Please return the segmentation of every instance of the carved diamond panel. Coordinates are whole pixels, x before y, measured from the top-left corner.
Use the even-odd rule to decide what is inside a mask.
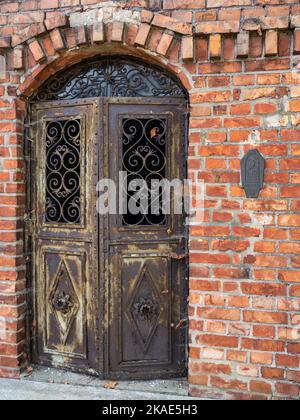
[[[59,328],[63,344],[65,344],[68,338],[70,331],[80,307],[80,303],[74,287],[74,282],[71,275],[66,261],[62,260],[57,271],[56,275],[49,297],[49,303],[51,310],[55,317]]]
[[[128,315],[131,323],[139,339],[144,351],[147,352],[152,340],[154,334],[157,328],[160,314],[163,308],[159,292],[156,287],[155,282],[149,269],[144,264],[139,274],[130,302],[128,310]]]

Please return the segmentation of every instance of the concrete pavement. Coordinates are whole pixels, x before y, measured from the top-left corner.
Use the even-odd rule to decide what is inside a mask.
[[[114,389],[106,389],[108,381],[102,381],[97,378],[85,375],[81,375],[58,369],[39,367],[34,367],[33,371],[28,374],[23,375],[22,380],[0,379],[0,400],[107,400],[185,400],[192,399],[188,397],[188,389],[186,380],[133,381],[127,381],[117,382]]]

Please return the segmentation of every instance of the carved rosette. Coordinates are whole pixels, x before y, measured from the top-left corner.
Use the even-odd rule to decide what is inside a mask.
[[[159,312],[159,303],[154,299],[145,299],[141,298],[140,301],[134,304],[134,308],[133,312],[138,316],[141,321],[150,321],[150,322],[156,317]]]
[[[52,301],[52,306],[55,311],[60,311],[63,315],[67,315],[71,311],[74,306],[71,296],[67,294],[63,291],[57,291]]]

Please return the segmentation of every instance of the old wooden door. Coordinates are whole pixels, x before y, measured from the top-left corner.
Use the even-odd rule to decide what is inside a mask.
[[[109,215],[109,237],[108,252],[110,260],[108,299],[109,350],[106,355],[108,373],[111,378],[152,378],[182,376],[185,371],[186,350],[185,343],[186,323],[179,322],[185,317],[186,300],[185,279],[185,240],[184,215],[174,213],[173,198],[171,198],[170,212],[161,210],[167,195],[156,196],[152,201],[152,208],[148,196],[141,206],[141,199],[137,205],[144,211],[132,211],[129,206],[137,180],[146,182],[149,187],[158,180],[183,180],[185,173],[185,155],[184,128],[185,102],[177,99],[124,99],[108,100],[106,109],[108,124],[106,133],[109,161],[109,178],[118,183],[120,171],[123,171],[122,182],[119,186],[118,195],[123,202],[122,210],[124,214]]]
[[[148,184],[165,179],[184,181],[186,169],[186,100],[181,95],[182,90],[167,76],[138,64],[120,60],[116,63],[103,61],[75,69],[49,82],[37,95],[31,110],[30,132],[27,152],[31,169],[28,185],[27,248],[32,253],[33,325],[33,347],[34,361],[41,364],[66,368],[115,379],[140,379],[182,376],[186,371],[186,341],[187,325],[185,321],[187,304],[186,275],[186,233],[184,225],[185,216],[175,212],[173,187],[167,203],[160,187],[154,199],[154,206],[149,207],[149,193],[141,213],[132,211],[129,203],[136,199],[131,188],[137,179]],[[99,188],[98,180],[109,179],[116,184],[117,211],[101,215],[98,210]],[[130,95],[144,98],[119,97]],[[155,95],[168,97],[145,97]],[[161,211],[165,207],[171,211]]]
[[[99,100],[79,100],[42,103],[32,106],[31,137],[34,141],[33,154],[34,167],[32,179],[37,180],[31,186],[33,232],[34,305],[35,309],[34,324],[34,353],[35,361],[42,364],[71,368],[81,371],[98,372],[99,366],[97,346],[97,298],[97,274],[98,268],[96,201],[94,186],[98,177],[97,140]]]

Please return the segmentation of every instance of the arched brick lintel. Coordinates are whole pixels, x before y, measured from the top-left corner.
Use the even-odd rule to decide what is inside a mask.
[[[132,12],[130,16],[119,8],[107,10],[103,8],[98,10],[99,15],[96,22],[90,24],[87,16],[85,21],[81,13],[77,24],[75,18],[59,15],[55,18],[46,20],[41,24],[33,24],[29,26],[19,34],[12,37],[11,44],[13,48],[8,51],[9,61],[9,67],[14,70],[19,70],[23,72],[18,92],[20,96],[28,97],[50,76],[67,67],[83,60],[98,56],[123,55],[139,58],[150,64],[156,64],[177,76],[186,90],[191,91],[193,82],[186,69],[185,64],[194,59],[194,39],[192,35],[192,26],[170,18],[144,10]],[[104,19],[109,14],[110,19]]]
[[[44,62],[38,63],[32,71],[28,71],[24,76],[18,90],[18,94],[23,98],[28,98],[50,77],[60,71],[83,61],[99,57],[120,56],[125,56],[138,59],[148,64],[157,66],[173,75],[185,89],[188,93],[192,88],[192,83],[184,68],[180,64],[168,61],[168,59],[153,55],[151,51],[144,49],[138,48],[124,44],[116,44],[112,42],[106,42],[99,45],[87,45],[71,50],[67,49],[54,57],[50,57]]]

